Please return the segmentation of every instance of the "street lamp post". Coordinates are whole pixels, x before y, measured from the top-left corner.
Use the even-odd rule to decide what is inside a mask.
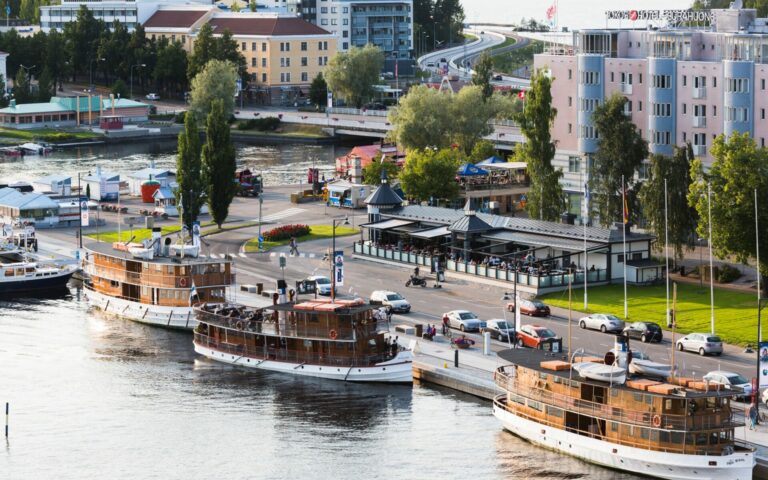
[[[335,301],[336,276],[335,267],[335,234],[337,225],[337,221],[342,222],[341,224],[347,225],[349,224],[348,217],[345,217],[343,220],[339,219],[332,219],[332,248],[329,257],[330,261],[331,277],[332,284],[331,293],[331,304]]]
[[[146,64],[143,63],[141,64],[132,65],[130,69],[130,96],[132,100],[133,98],[133,68],[136,67],[146,67]]]
[[[95,62],[100,61],[105,61],[105,58],[101,58],[95,59],[91,59],[90,64],[90,75],[89,80],[90,78],[89,87],[89,92],[90,92],[93,86],[93,66]]]
[[[430,16],[431,21],[432,19],[433,25],[433,51],[437,49],[436,34],[436,24],[434,16]]]
[[[760,344],[762,339],[761,320],[761,311],[764,306],[764,302],[768,299],[761,296],[758,301],[758,321],[757,344],[757,351],[756,372],[757,374],[755,387],[753,390],[755,408],[756,408],[757,417],[759,420],[759,405],[760,401],[759,397],[761,370],[761,351]]]

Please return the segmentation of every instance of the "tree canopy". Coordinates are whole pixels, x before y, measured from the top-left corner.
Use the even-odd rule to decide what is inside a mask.
[[[309,89],[309,98],[312,103],[318,107],[326,105],[327,99],[327,93],[328,87],[321,71],[314,77]]]
[[[384,64],[384,53],[378,48],[370,43],[361,48],[353,47],[347,52],[340,52],[331,58],[324,72],[324,76],[328,86],[335,96],[339,96],[345,99],[347,103],[359,108],[366,102],[371,99],[375,92],[374,86],[378,82],[380,73]]]
[[[381,176],[382,170],[386,170],[388,179],[396,178],[400,172],[400,169],[397,164],[391,161],[381,161],[375,160],[365,167],[363,169],[363,183],[370,185],[379,185],[381,182]]]
[[[221,101],[225,122],[231,117],[234,110],[234,97],[236,90],[237,70],[235,65],[228,61],[210,60],[199,74],[192,80],[191,97],[190,103],[191,109],[200,118],[205,118],[211,110],[214,101]]]
[[[472,84],[480,87],[482,94],[484,100],[488,100],[493,94],[493,87],[491,83],[493,72],[493,60],[488,50],[484,50],[480,56],[478,61],[473,68],[475,72],[472,77]]]
[[[237,187],[234,181],[236,170],[236,155],[234,147],[231,141],[230,129],[224,103],[222,99],[213,99],[211,104],[206,123],[206,142],[202,149],[202,179],[212,220],[221,228],[228,215],[229,207],[237,191]],[[209,68],[212,63],[218,61],[212,60],[205,68]]]
[[[453,200],[459,195],[459,186],[455,179],[458,169],[466,159],[459,150],[446,148],[439,150],[429,149],[412,151],[408,153],[403,170],[400,175],[401,184],[404,191],[408,197],[423,201]]]
[[[187,226],[191,232],[193,222],[197,220],[201,207],[204,203],[201,173],[201,158],[202,154],[200,136],[195,115],[184,115],[184,128],[178,136],[178,150],[176,163],[178,188],[176,192],[176,197],[183,207],[181,212],[183,224]]]
[[[589,180],[593,206],[599,215],[601,225],[608,226],[622,218],[623,207],[622,190],[622,176],[630,196],[636,196],[634,177],[643,161],[648,155],[648,144],[641,136],[636,126],[624,113],[624,105],[627,99],[619,94],[614,94],[595,109],[592,115],[593,123],[598,135],[597,150],[594,155]],[[630,219],[637,218],[636,209],[630,209]]]

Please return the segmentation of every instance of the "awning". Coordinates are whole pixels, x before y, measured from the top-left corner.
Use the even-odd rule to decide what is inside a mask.
[[[380,222],[366,224],[359,226],[376,230],[387,230],[412,224],[416,222],[405,220],[395,219],[391,219]]]
[[[445,236],[449,236],[451,232],[448,229],[448,227],[443,226],[426,230],[422,230],[417,232],[413,232],[409,235],[412,237],[426,239],[431,239]]]
[[[546,235],[541,235],[511,231],[507,230],[503,230],[482,235],[483,238],[506,242],[510,242],[522,245],[540,247],[550,247],[563,250],[576,252],[584,250],[584,244],[583,240],[576,237],[570,238],[564,238]],[[588,241],[586,244],[587,249],[591,250],[602,247],[606,247],[609,245]]]
[[[524,162],[506,162],[503,163],[484,164],[483,167],[488,169],[495,170],[524,170],[527,168],[527,164]]]
[[[460,176],[476,176],[487,175],[488,173],[487,171],[474,165],[470,163],[466,163],[459,167],[457,174]]]

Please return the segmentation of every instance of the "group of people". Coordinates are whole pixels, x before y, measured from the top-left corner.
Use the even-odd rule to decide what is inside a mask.
[[[431,340],[437,334],[437,330],[435,324],[431,325],[427,324],[425,331],[422,334],[422,338],[427,338]]]

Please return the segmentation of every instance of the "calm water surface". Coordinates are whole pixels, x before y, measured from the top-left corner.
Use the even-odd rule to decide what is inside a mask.
[[[176,154],[176,140],[170,141],[91,146],[58,150],[45,157],[0,157],[0,181],[31,181],[42,176],[54,174],[65,174],[72,175],[75,184],[78,171],[84,174],[89,171],[94,172],[98,166],[104,171],[126,174],[148,167],[153,160],[156,166],[175,170]],[[301,181],[306,182],[306,173],[308,168],[314,165],[329,177],[332,176],[335,158],[348,152],[351,148],[347,147],[304,145],[250,145],[236,144],[238,168],[249,167],[252,171],[263,172],[266,185],[291,184]]]
[[[510,478],[627,479],[632,477],[596,467],[534,447],[500,429],[486,401],[425,386],[356,385],[243,370],[211,362],[193,354],[190,334],[153,328],[91,312],[75,289],[71,298],[0,303],[0,402],[11,402],[10,437],[0,452],[0,478],[5,479],[303,479],[495,479]]]

